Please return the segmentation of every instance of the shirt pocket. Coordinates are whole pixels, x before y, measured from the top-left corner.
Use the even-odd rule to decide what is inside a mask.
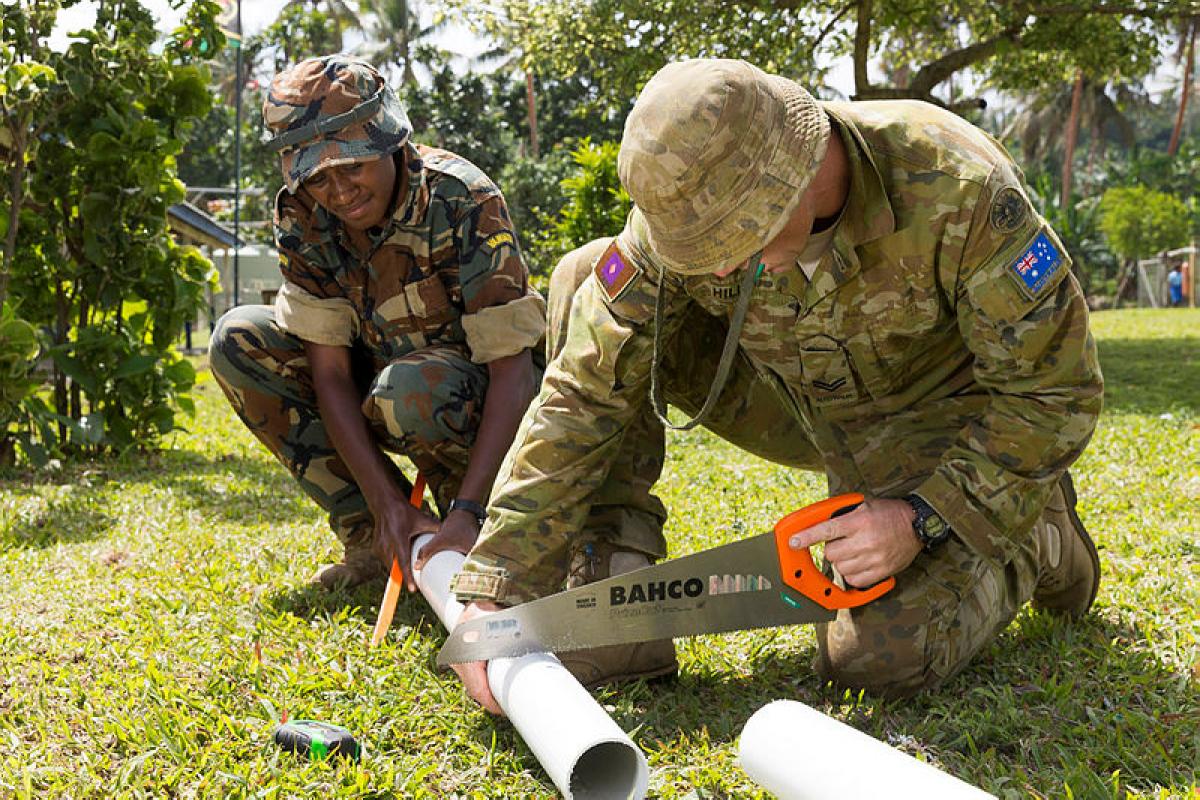
[[[402,291],[379,304],[375,311],[376,322],[383,338],[392,341],[401,338],[413,339],[414,346],[422,346],[427,340],[438,337],[457,314],[439,277],[435,275],[430,277],[404,285]]]
[[[801,341],[799,349],[804,389],[806,394],[816,408],[833,408],[851,405],[861,402],[864,398],[857,379],[848,350],[838,341],[826,335],[818,335]]]

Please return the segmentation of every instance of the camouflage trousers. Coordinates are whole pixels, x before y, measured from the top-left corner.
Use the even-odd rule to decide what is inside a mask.
[[[365,498],[330,440],[321,416],[302,340],[279,329],[272,306],[247,305],[231,309],[216,324],[209,352],[211,370],[242,421],[291,473],[306,494],[328,513],[331,527],[342,543],[372,535],[372,520]],[[424,475],[439,507],[444,512],[460,487],[481,418],[488,377],[487,366],[472,363],[464,347],[450,345],[419,349],[378,369],[354,351],[354,378],[364,399],[361,408],[376,442],[385,450],[408,457]],[[407,495],[412,486],[390,459],[396,482]]]
[[[861,608],[839,611],[836,620],[816,626],[818,649],[815,668],[825,680],[898,697],[936,687],[963,669],[978,652],[998,636],[1031,597],[1037,584],[1044,521],[1039,521],[1023,549],[1010,563],[1000,564],[984,559],[955,537],[932,553],[922,553],[897,577],[897,587],[882,598]],[[579,544],[604,537],[619,546],[660,558],[667,552],[661,528],[667,517],[662,503],[650,493],[664,465],[665,431],[648,408],[625,435],[621,452],[597,494]],[[745,356],[739,352],[720,401],[703,424],[716,435],[762,458],[797,468],[825,472],[824,463],[814,443]],[[667,343],[660,371],[666,400],[689,415],[698,413],[714,377],[728,326],[695,305],[679,329],[686,333]],[[573,294],[612,239],[595,240],[564,257],[554,271],[550,285],[548,346],[552,358],[563,344]],[[925,476],[913,475],[907,485],[914,488]],[[1051,501],[1063,504],[1060,487]]]

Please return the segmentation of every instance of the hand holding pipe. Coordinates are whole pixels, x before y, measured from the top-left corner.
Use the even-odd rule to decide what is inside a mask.
[[[569,800],[607,800],[611,798],[645,798],[648,788],[648,766],[644,755],[552,653],[532,653],[521,657],[496,659],[489,662],[487,672],[490,689],[507,716],[563,796]],[[452,630],[464,608],[450,591],[451,582],[466,559],[460,552],[442,551],[432,556],[415,575],[419,588],[447,630]],[[412,548],[413,563],[418,563],[420,550],[433,538],[432,533],[417,537]]]

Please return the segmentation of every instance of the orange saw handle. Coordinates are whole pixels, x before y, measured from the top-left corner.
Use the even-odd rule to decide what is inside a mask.
[[[894,588],[896,578],[890,577],[867,589],[841,589],[817,568],[809,549],[796,550],[790,547],[789,540],[793,534],[852,510],[866,500],[862,494],[850,493],[826,499],[792,512],[778,521],[774,529],[782,580],[784,584],[827,609],[853,608],[871,602]]]

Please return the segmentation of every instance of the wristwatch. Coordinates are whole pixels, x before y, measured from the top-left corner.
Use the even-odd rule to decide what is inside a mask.
[[[487,518],[487,512],[484,506],[474,501],[461,498],[453,498],[450,503],[447,512],[447,514],[457,510],[462,510],[472,515],[476,520],[479,526],[482,527]]]
[[[951,526],[922,498],[916,494],[909,494],[904,499],[912,508],[915,514],[912,525],[915,533],[926,552],[931,552],[949,538],[953,532]]]

